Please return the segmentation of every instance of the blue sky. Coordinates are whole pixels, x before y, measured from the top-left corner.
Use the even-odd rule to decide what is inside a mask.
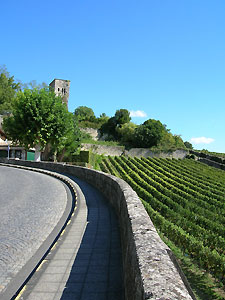
[[[0,7],[1,13],[0,23],[1,33],[0,64],[6,66],[11,75],[23,82],[37,81],[49,83],[55,78],[71,80],[69,110],[73,112],[80,105],[90,106],[98,117],[103,112],[112,117],[117,109],[124,108],[134,112],[142,111],[145,117],[133,117],[132,121],[139,124],[150,118],[159,120],[169,128],[173,134],[180,134],[184,141],[191,141],[196,149],[207,149],[211,151],[225,152],[225,20],[225,0],[142,0],[138,1],[128,0],[84,0],[44,1],[12,0],[10,1],[1,1]]]

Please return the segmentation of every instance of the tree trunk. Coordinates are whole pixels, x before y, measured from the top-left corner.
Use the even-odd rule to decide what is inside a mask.
[[[54,162],[57,162],[57,150],[55,150],[54,153],[53,158],[54,156]]]
[[[66,148],[64,148],[58,159],[59,162],[62,162],[63,159],[66,151]]]
[[[46,161],[49,160],[50,153],[51,149],[51,146],[49,142],[45,147],[44,151],[42,155],[42,159]]]
[[[41,161],[41,150],[40,152],[41,148],[40,145],[36,145],[35,148],[35,158],[34,159],[36,162]]]

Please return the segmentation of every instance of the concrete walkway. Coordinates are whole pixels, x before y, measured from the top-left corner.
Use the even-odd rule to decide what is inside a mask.
[[[122,272],[122,262],[119,231],[117,219],[113,210],[98,191],[88,184],[74,177],[70,177],[77,185],[78,197],[78,207],[70,223],[59,239],[55,247],[49,254],[21,292],[15,300],[68,300],[124,300],[124,294]]]

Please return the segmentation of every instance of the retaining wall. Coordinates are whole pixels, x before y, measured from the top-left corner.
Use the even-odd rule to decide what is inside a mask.
[[[190,288],[171,251],[162,241],[136,193],[131,188],[127,183],[120,179],[102,172],[80,167],[68,165],[43,162],[34,162],[10,160],[9,163],[44,169],[76,176],[91,184],[100,190],[115,209],[119,220],[122,249],[126,300],[178,300],[185,299],[190,300],[195,298]],[[0,158],[0,162],[8,163],[8,161]]]
[[[211,155],[206,154],[202,152],[199,152],[192,150],[191,149],[190,154],[195,154],[193,155],[197,156],[199,161],[208,165],[225,171],[225,158],[223,158]]]
[[[209,159],[203,158],[202,158],[197,159],[201,162],[202,162],[206,164],[209,166],[211,166],[225,171],[225,164],[218,163]]]
[[[144,158],[151,157],[172,158],[178,159],[178,158],[182,159],[186,157],[186,155],[190,152],[187,150],[183,150],[183,149],[172,151],[152,151],[147,148],[132,148],[129,150],[125,150],[125,146],[109,146],[105,145],[89,144],[82,144],[82,150],[90,150],[98,154],[103,154],[106,156],[119,156],[124,155],[134,157],[146,157]]]
[[[144,158],[151,157],[169,158],[173,158],[178,159],[178,158],[182,159],[185,158],[188,153],[188,150],[183,150],[183,149],[172,151],[159,151],[161,152],[156,151],[152,151],[148,149],[144,148],[133,148],[128,151],[125,151],[125,155],[127,155],[133,157],[146,157]]]
[[[104,154],[102,155],[109,156],[107,155],[114,156],[120,156],[124,152],[125,148],[124,146],[109,146],[105,145],[91,144],[82,144],[81,149],[82,150],[90,150],[95,153],[100,155]]]

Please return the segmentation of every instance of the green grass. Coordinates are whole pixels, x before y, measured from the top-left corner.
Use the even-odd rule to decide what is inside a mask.
[[[174,254],[184,273],[197,299],[198,300],[225,300],[225,292],[222,287],[221,283],[212,278],[209,273],[205,272],[205,270],[200,268],[187,254],[185,254],[160,232],[158,232],[162,240],[167,244]]]

